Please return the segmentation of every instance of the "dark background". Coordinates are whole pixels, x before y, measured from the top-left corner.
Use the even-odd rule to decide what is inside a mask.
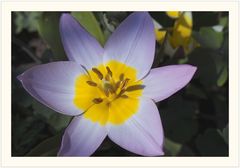
[[[198,70],[191,82],[186,87],[169,98],[157,104],[162,120],[165,133],[165,141],[164,148],[166,156],[228,156],[228,57],[228,13],[224,12],[193,12],[193,27],[192,38],[200,45],[191,52],[186,55],[180,47],[172,57],[162,51],[162,45],[157,42],[156,51],[156,58],[154,63],[154,67],[175,64],[180,64],[185,63],[197,66]],[[67,60],[61,43],[58,29],[60,12],[13,12],[12,15],[12,156],[56,156],[61,141],[61,137],[71,118],[55,112],[39,103],[35,100],[24,90],[19,81],[15,77],[34,65],[61,60]],[[90,32],[103,44],[107,38],[118,24],[129,15],[129,12],[100,12],[88,13],[74,12],[73,15],[77,17],[80,22],[85,25]],[[125,150],[116,145],[107,138],[94,154],[94,156],[137,156]],[[175,20],[168,17],[165,12],[150,12],[151,16],[165,28],[172,27]],[[216,25],[221,25],[225,28],[220,32],[216,32],[211,27]]]

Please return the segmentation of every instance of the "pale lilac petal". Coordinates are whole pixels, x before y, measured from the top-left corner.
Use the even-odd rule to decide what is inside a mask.
[[[123,148],[127,150],[140,155],[149,156],[158,156],[164,154],[163,149],[163,138],[164,138],[162,125],[157,107],[151,99],[146,98],[141,100],[140,105],[138,112],[121,125],[108,125],[108,135],[111,140]]]
[[[89,156],[95,152],[107,135],[107,132],[105,127],[100,125],[97,123],[84,118],[84,116],[77,116],[79,117],[75,117],[65,131],[64,135],[63,135],[61,147],[58,153],[59,156]]]
[[[197,69],[196,67],[189,65],[169,65],[171,66],[166,66],[158,68],[152,69],[150,72],[143,80],[145,87],[143,91],[143,95],[152,99],[156,102],[160,101],[167,98],[175,93],[187,85],[192,78]]]
[[[108,62],[110,60],[117,60],[124,63],[137,69],[137,78],[140,79],[148,73],[152,65],[154,57],[155,47],[155,38],[154,27],[153,22],[150,15],[146,12],[136,12],[131,14],[128,18],[124,20],[116,30],[111,36],[107,42],[105,47],[104,56],[104,62]]]
[[[101,63],[102,63],[103,57],[103,49],[96,39],[89,34],[70,14],[64,14],[61,16],[60,23],[60,32],[64,48],[69,60],[74,61],[84,66],[88,69],[90,69],[94,66],[96,66]]]
[[[22,74],[17,77],[22,83],[23,86],[29,94],[43,104],[56,111],[63,114],[70,115],[77,115],[83,112],[76,107],[73,103],[74,93],[75,81],[76,77],[83,73],[81,66],[74,62],[66,61],[58,62],[38,65],[26,71]]]

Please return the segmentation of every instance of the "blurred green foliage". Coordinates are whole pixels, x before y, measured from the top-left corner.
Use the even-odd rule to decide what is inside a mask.
[[[93,36],[103,45],[105,41],[104,36],[99,24],[94,15],[92,12],[71,12],[72,16],[74,16],[83,27]]]
[[[193,12],[193,27],[192,38],[199,44],[188,54],[184,54],[181,48],[178,48],[175,54],[170,56],[163,52],[164,44],[157,43],[154,67],[174,64],[185,63],[194,65],[198,68],[197,72],[189,85],[169,98],[157,104],[160,112],[166,138],[164,144],[165,156],[228,156],[228,73],[228,13],[224,12]],[[35,65],[58,60],[67,60],[61,41],[59,30],[59,19],[62,12],[13,12],[12,17],[13,22],[12,37],[12,156],[56,156],[61,142],[61,136],[72,118],[55,112],[36,101],[25,91],[16,79],[16,76]],[[112,32],[130,12],[72,12],[71,14],[103,45]],[[96,156],[135,156],[135,154],[129,152],[116,145],[107,138],[93,155]],[[165,27],[173,27],[174,21],[163,12],[150,12],[151,16],[158,22]]]
[[[227,152],[228,154],[228,148],[225,144],[224,140],[220,135],[218,131],[214,129],[207,129],[204,133],[203,135],[198,135],[196,142],[197,149],[198,149],[201,155],[206,156],[222,156],[226,155]]]
[[[41,37],[44,39],[51,49],[53,53],[53,56],[54,60],[65,60],[67,59],[65,54],[64,51],[63,45],[62,45],[60,36],[59,27],[59,21],[61,14],[62,13],[50,12],[44,12],[38,21],[38,31]]]
[[[37,24],[40,17],[41,19],[42,12],[16,12],[15,14],[14,12],[15,16],[14,23],[16,27],[15,29],[15,33],[17,34],[22,32],[24,30],[22,29],[26,29],[30,32],[36,31],[37,29]]]

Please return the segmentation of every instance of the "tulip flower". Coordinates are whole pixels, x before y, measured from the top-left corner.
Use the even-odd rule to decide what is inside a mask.
[[[146,12],[137,12],[132,14],[123,21],[108,40],[104,48],[69,14],[62,14],[60,21],[60,32],[63,45],[69,61],[65,61],[53,62],[36,66],[26,71],[18,77],[26,91],[43,104],[60,113],[74,117],[64,133],[58,156],[89,156],[93,154],[107,136],[114,142],[123,148],[139,155],[148,156],[159,156],[164,154],[163,147],[164,133],[158,109],[155,103],[167,98],[185,86],[191,79],[196,71],[196,67],[189,65],[173,65],[152,69],[151,68],[153,62],[155,49],[155,36],[153,23],[150,15]]]

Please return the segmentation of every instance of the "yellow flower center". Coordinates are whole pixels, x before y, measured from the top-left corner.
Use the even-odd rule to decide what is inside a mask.
[[[136,70],[132,67],[126,65],[122,63],[115,61],[110,61],[106,64],[102,64],[89,70],[85,69],[86,73],[81,75],[76,79],[75,86],[75,91],[74,104],[80,109],[84,111],[83,117],[84,117],[94,122],[98,122],[99,124],[104,125],[108,122],[112,124],[121,124],[125,121],[135,113],[137,112],[139,105],[139,95],[140,97],[144,88],[141,80],[137,80],[136,75]]]

